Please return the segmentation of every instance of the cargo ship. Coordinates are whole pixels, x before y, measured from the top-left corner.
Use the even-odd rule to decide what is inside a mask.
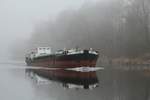
[[[96,65],[97,60],[99,56],[99,55],[98,51],[93,50],[92,48],[88,49],[81,49],[77,48],[73,49],[67,49],[69,50],[65,49],[56,51],[57,52],[52,53],[52,51],[50,47],[39,47],[37,48],[31,52],[26,55],[25,60],[25,61],[28,66],[38,66],[42,67],[59,68],[68,68],[85,67],[95,67]]]

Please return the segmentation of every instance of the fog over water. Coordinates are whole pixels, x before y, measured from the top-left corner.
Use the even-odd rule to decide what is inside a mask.
[[[149,76],[145,75],[142,71],[137,71],[131,70],[133,71],[127,70],[115,70],[111,68],[113,67],[118,67],[116,66],[105,66],[105,70],[101,71],[97,71],[97,75],[99,82],[99,87],[95,88],[91,90],[79,89],[66,89],[62,87],[61,83],[60,83],[53,81],[47,84],[39,84],[25,74],[25,70],[21,69],[16,69],[17,67],[21,67],[25,65],[23,64],[14,63],[12,64],[0,64],[0,98],[3,100],[9,100],[7,99],[16,100],[21,100],[19,99],[26,100],[76,100],[92,100],[90,99],[99,100],[128,100],[149,100],[150,95]],[[9,67],[9,69],[6,68]]]
[[[0,0],[0,47],[1,45],[0,54],[0,100],[70,100],[150,100],[150,62],[150,17],[150,0]],[[67,89],[65,88],[57,82],[51,82],[48,84],[38,84],[32,79],[26,75],[25,70],[26,66],[24,60],[25,54],[32,49],[39,46],[51,46],[54,52],[56,49],[71,48],[77,47],[82,48],[92,48],[100,52],[100,56],[97,65],[99,67],[104,67],[104,70],[97,71],[96,74],[99,82],[99,86],[91,90],[85,89]]]

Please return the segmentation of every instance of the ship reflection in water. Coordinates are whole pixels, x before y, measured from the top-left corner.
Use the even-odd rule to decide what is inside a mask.
[[[0,96],[1,100],[150,100],[150,69],[149,71],[150,66],[143,66],[145,65],[135,66],[114,66],[112,65],[104,66],[105,70],[100,70],[95,72],[94,70],[88,72],[85,68],[83,73],[78,70],[76,73],[72,70],[67,71],[63,70],[64,71],[58,70],[51,70],[44,69],[40,71],[41,73],[39,73],[36,67],[32,67],[32,71],[30,66],[27,66],[23,64],[16,64],[12,63],[14,64],[0,64]],[[63,89],[62,85],[66,88],[72,88],[77,87],[80,89]],[[27,68],[27,74],[23,73],[25,68]],[[84,89],[85,85],[89,85],[88,89]],[[89,90],[90,86],[92,86],[93,86],[93,90]],[[94,83],[98,87],[94,88]],[[48,74],[40,74],[45,73],[46,70]],[[36,72],[35,76],[32,72]],[[36,76],[37,73],[40,77]],[[146,68],[147,67],[147,70],[145,70]],[[30,77],[27,76],[29,75]],[[74,85],[69,85],[72,84]]]
[[[86,71],[83,67],[82,69],[84,69],[83,71],[75,70],[77,71],[73,70],[67,70],[61,69],[53,70],[37,69],[26,69],[26,73],[29,77],[33,79],[38,83],[46,80],[47,82],[50,81],[60,83],[64,88],[73,89],[71,88],[76,89],[92,89],[98,87],[99,83],[96,73],[95,69],[94,72],[92,67],[91,71],[86,69]],[[97,68],[96,70],[98,70]]]

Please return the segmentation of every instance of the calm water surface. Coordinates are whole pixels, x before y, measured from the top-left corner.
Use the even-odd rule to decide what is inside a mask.
[[[150,81],[149,72],[145,72],[149,74],[145,74],[141,71],[133,71],[121,70],[113,69],[113,66],[105,66],[105,69],[102,71],[97,71],[97,75],[99,82],[99,87],[95,88],[91,90],[79,89],[78,90],[74,89],[64,89],[61,85],[56,82],[52,82],[48,84],[39,84],[35,83],[32,79],[27,76],[24,69],[17,69],[17,67],[23,66],[20,64],[15,63],[13,64],[0,64],[0,99],[3,100],[54,100],[149,100],[150,98]],[[15,69],[9,67],[14,67],[15,65]],[[3,68],[8,68],[9,69],[5,69]]]

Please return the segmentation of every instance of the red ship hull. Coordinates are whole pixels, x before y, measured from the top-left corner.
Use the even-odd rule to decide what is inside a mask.
[[[60,54],[56,55],[50,55],[39,57],[32,59],[26,59],[26,61],[27,65],[32,66],[50,67],[61,68],[68,68],[81,67],[85,66],[83,67],[94,67],[96,66],[97,58],[98,60],[98,55],[94,54],[90,54],[90,53],[85,52],[81,54],[74,54],[68,55],[64,54],[58,55]]]

